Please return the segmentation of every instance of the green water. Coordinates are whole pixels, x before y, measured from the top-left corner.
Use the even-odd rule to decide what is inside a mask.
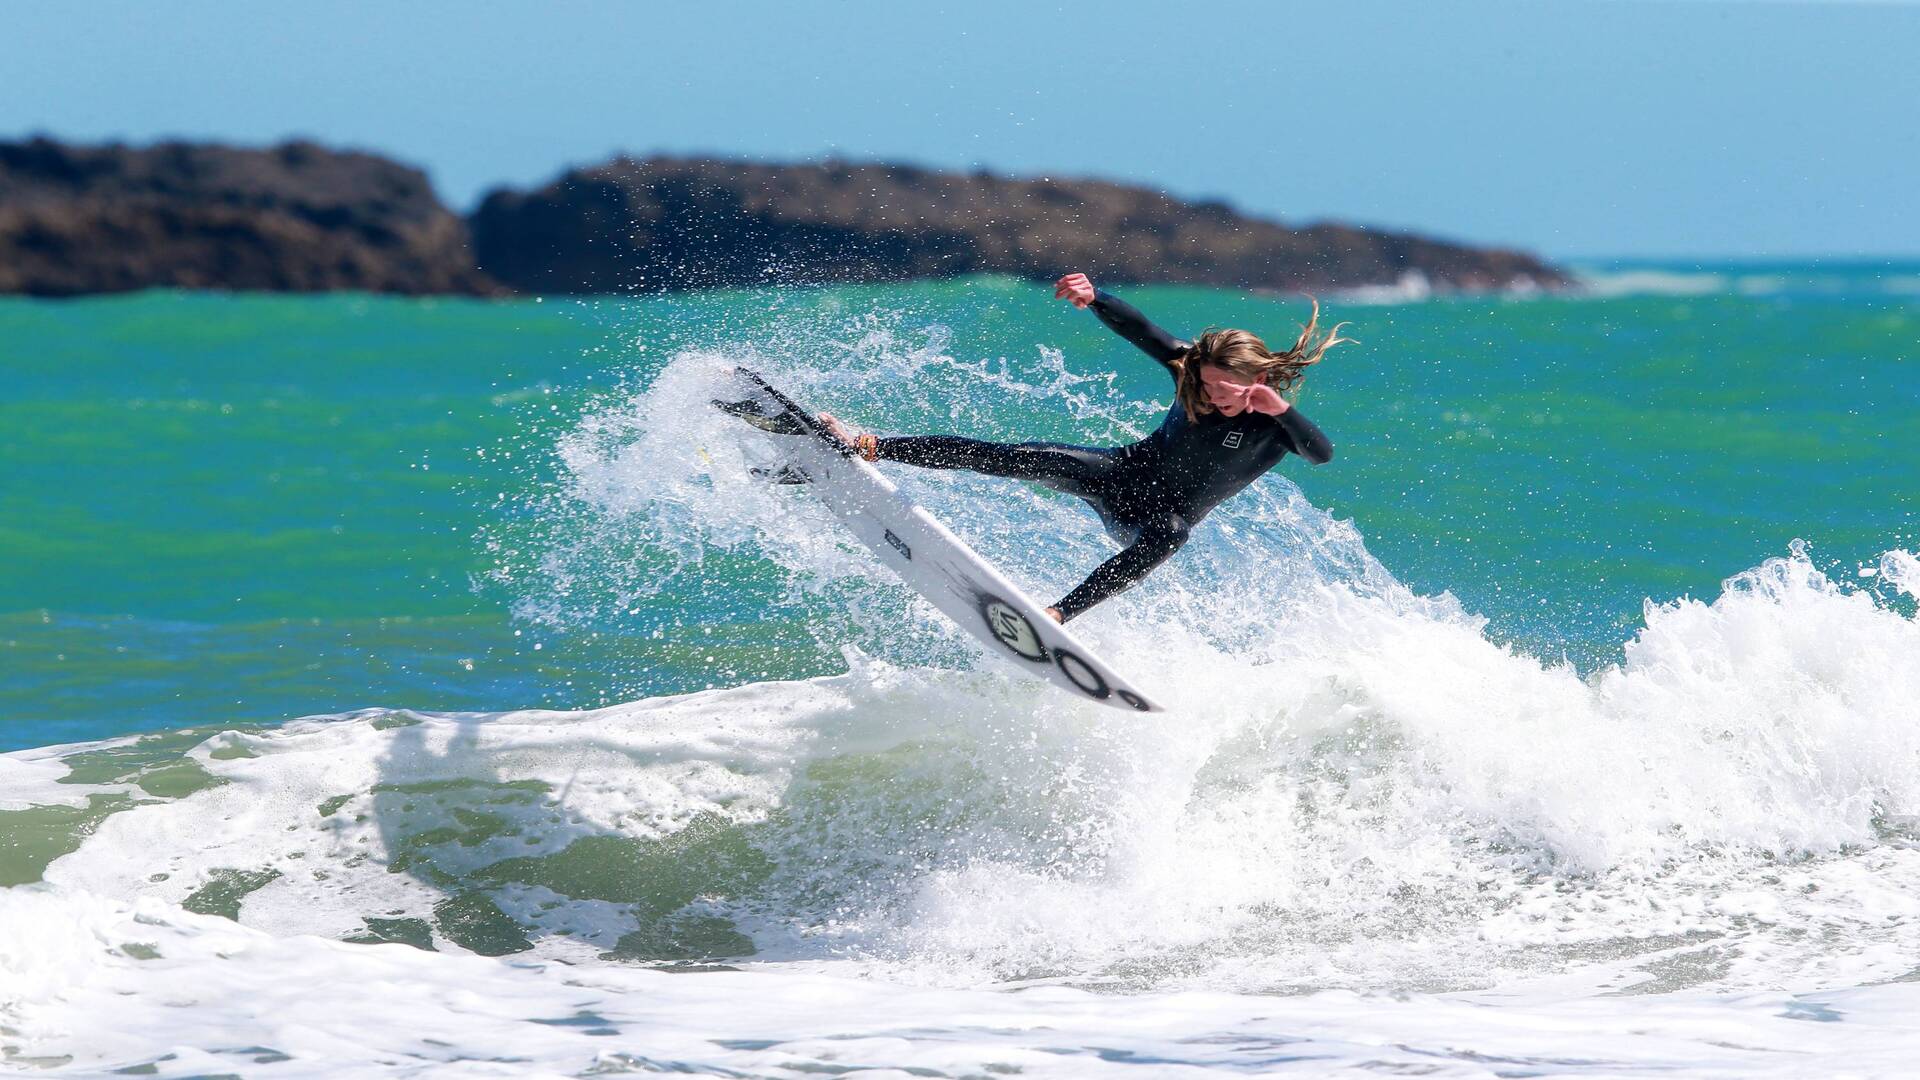
[[[761,677],[839,671],[841,657],[803,626],[759,617],[767,575],[739,552],[731,600],[661,594],[632,616],[566,632],[513,618],[514,591],[481,580],[498,559],[485,540],[538,532],[539,522],[513,520],[555,473],[548,449],[584,410],[646,380],[679,350],[778,336],[825,350],[877,319],[908,333],[944,325],[952,355],[1030,371],[1050,345],[1079,373],[1111,368],[1142,400],[1165,400],[1159,369],[1036,285],[981,278],[949,283],[581,301],[516,302],[157,294],[67,302],[0,299],[0,749],[192,726],[233,726],[375,705],[451,710],[583,705]],[[1314,503],[1356,523],[1377,558],[1416,591],[1453,593],[1503,641],[1589,666],[1609,661],[1638,624],[1643,600],[1715,594],[1722,579],[1804,540],[1843,576],[1890,547],[1914,547],[1920,426],[1920,294],[1897,287],[1920,267],[1801,268],[1793,281],[1747,296],[1734,287],[1711,295],[1330,305],[1360,344],[1341,347],[1310,380],[1301,406],[1337,441],[1340,457],[1325,468],[1281,467]],[[1300,302],[1193,288],[1140,288],[1125,294],[1175,331],[1242,324],[1279,338],[1303,314]],[[663,619],[692,614],[712,631],[697,649],[650,636]],[[1075,437],[1065,412],[1051,430],[972,431],[987,438]],[[868,423],[882,424],[893,387],[874,386]]]

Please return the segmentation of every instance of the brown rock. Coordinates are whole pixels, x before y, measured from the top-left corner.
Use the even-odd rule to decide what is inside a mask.
[[[1012,179],[891,165],[769,165],[702,159],[621,160],[567,174],[537,192],[492,192],[468,224],[441,206],[423,172],[378,157],[294,142],[262,151],[203,144],[78,147],[37,139],[0,145],[0,291],[56,296],[157,287],[282,291],[362,290],[413,294],[527,292],[598,293],[781,283],[873,282],[991,272],[1046,280],[1073,268],[1110,283],[1171,282],[1289,290],[1396,284],[1412,273],[1437,289],[1480,290],[1565,284],[1563,273],[1524,253],[1478,249],[1417,236],[1332,224],[1298,228],[1240,215],[1220,202],[1187,203],[1147,188],[1090,180]]]
[[[1566,284],[1564,273],[1523,252],[1478,249],[1418,236],[1330,224],[1298,229],[1241,215],[1219,202],[1187,203],[1146,188],[1093,180],[1011,179],[892,165],[768,165],[705,159],[654,158],[570,171],[537,192],[494,191],[471,220],[480,264],[494,278],[528,292],[588,293],[763,284],[901,280],[991,271],[1045,280],[1074,269],[1113,283],[1168,282],[1274,289],[1313,289],[1395,284],[1416,273],[1437,289],[1481,290]]]
[[[170,142],[147,148],[71,147],[43,138],[27,142],[0,143],[0,291],[55,296],[161,287],[280,291],[361,290],[400,293],[494,293],[502,290],[474,267],[464,222],[442,206],[422,172],[369,154],[333,151],[302,141],[262,150]]]

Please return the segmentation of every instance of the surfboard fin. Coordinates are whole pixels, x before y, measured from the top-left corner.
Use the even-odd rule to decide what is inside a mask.
[[[777,468],[752,467],[749,471],[752,476],[777,484],[786,485],[796,485],[812,483],[812,477],[794,466],[784,465]]]

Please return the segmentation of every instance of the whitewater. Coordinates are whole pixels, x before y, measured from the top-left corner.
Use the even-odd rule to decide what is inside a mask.
[[[7,1065],[44,1075],[447,1076],[1143,1076],[1377,1073],[1440,1076],[1910,1076],[1920,1044],[1920,557],[1897,547],[1843,575],[1800,544],[1728,577],[1716,596],[1652,598],[1616,661],[1583,669],[1505,642],[1453,595],[1411,590],[1367,550],[1361,523],[1319,510],[1283,475],[1270,476],[1212,516],[1185,551],[1140,588],[1075,624],[1095,647],[1169,706],[1165,716],[1121,716],[1020,677],[896,583],[814,503],[749,475],[771,448],[706,406],[731,364],[747,362],[854,419],[879,385],[899,425],[1137,438],[1160,407],[1046,349],[1032,366],[956,359],[949,334],[876,323],[855,338],[789,330],[780,340],[685,349],[643,379],[610,390],[539,449],[561,464],[556,482],[497,502],[484,587],[506,592],[529,635],[590,631],[666,604],[650,638],[710,674],[711,687],[577,711],[433,712],[391,707],[38,747],[1,755],[0,1046]],[[1036,593],[1061,592],[1110,550],[1093,518],[1068,499],[987,478],[894,471],[905,488]],[[707,646],[708,612],[750,605],[843,657],[844,673],[789,679],[771,653]]]

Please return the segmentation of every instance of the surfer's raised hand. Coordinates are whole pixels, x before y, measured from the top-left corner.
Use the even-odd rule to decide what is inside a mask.
[[[1246,384],[1224,382],[1210,389],[1210,397],[1214,405],[1229,417],[1243,411],[1252,411],[1276,417],[1290,409],[1289,403],[1270,387],[1262,383]]]
[[[1076,308],[1085,309],[1095,300],[1095,290],[1089,278],[1083,273],[1074,272],[1063,276],[1056,283],[1055,299],[1068,299]]]
[[[1280,394],[1266,384],[1264,375],[1249,384],[1233,380],[1223,368],[1208,364],[1201,368],[1201,378],[1205,393],[1210,403],[1224,415],[1231,417],[1250,410],[1275,417],[1289,410],[1290,405]]]
[[[1263,383],[1256,383],[1247,387],[1246,398],[1246,407],[1256,412],[1276,416],[1287,411],[1291,406],[1285,399],[1269,386]]]

